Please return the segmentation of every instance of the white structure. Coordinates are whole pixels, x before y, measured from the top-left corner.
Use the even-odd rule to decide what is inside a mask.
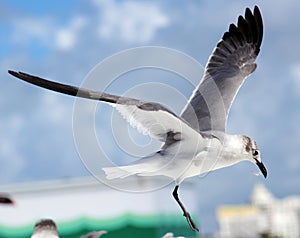
[[[220,228],[220,232],[219,234],[221,238],[256,238],[261,237],[262,234],[268,234],[273,237],[288,238],[296,238],[300,237],[300,197],[293,196],[282,199],[277,199],[261,184],[259,184],[254,187],[251,197],[251,205],[227,206],[222,206],[218,208],[217,213]]]
[[[118,232],[115,237],[120,234],[128,238],[128,231],[134,238],[136,230],[140,236],[144,229],[143,237],[159,237],[175,228],[183,235],[187,235],[192,238],[191,231],[177,204],[173,199],[171,193],[173,187],[168,186],[152,192],[138,193],[120,191],[105,185],[91,177],[51,181],[35,182],[3,186],[0,186],[0,191],[11,194],[15,201],[15,206],[0,206],[0,238],[12,237],[17,238],[22,237],[30,237],[35,223],[43,218],[49,218],[54,220],[58,227],[60,237],[81,237],[79,236],[93,230],[106,230],[110,232],[110,236],[114,232]],[[187,182],[181,191],[183,199],[192,211],[196,211],[196,202],[192,187],[193,184]],[[129,186],[135,187],[137,191],[147,187],[149,182],[142,178],[138,180],[133,179],[127,180]]]

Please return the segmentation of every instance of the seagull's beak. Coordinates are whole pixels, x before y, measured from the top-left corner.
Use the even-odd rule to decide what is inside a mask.
[[[260,162],[256,160],[256,163],[264,177],[266,178],[267,176],[267,170],[262,162]]]

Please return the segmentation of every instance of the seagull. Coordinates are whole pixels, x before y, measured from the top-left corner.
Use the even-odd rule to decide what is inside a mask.
[[[3,194],[0,194],[0,204],[13,205],[15,204],[14,200],[7,195]]]
[[[59,238],[57,227],[54,221],[50,219],[42,219],[35,224],[34,230],[31,236],[31,238]]]
[[[182,236],[176,237],[173,236],[175,235],[171,232],[169,232],[165,234],[162,238],[186,238]]]
[[[134,127],[153,138],[162,142],[162,146],[157,152],[124,166],[103,168],[107,179],[119,179],[134,175],[141,176],[167,176],[175,181],[175,187],[172,194],[182,211],[192,230],[199,231],[193,220],[178,196],[178,190],[181,183],[187,178],[197,176],[218,169],[233,165],[242,161],[249,161],[257,165],[264,177],[267,178],[267,171],[261,159],[260,151],[255,141],[248,136],[227,134],[225,130],[229,111],[235,97],[247,77],[254,72],[257,66],[255,60],[259,53],[263,35],[263,26],[262,17],[259,9],[256,5],[253,11],[246,7],[245,16],[239,16],[237,24],[230,24],[229,28],[218,43],[207,63],[203,77],[188,101],[181,114],[177,115],[159,103],[140,100],[72,86],[51,81],[22,72],[8,71],[13,76],[30,83],[47,89],[72,96],[102,101],[111,105]]]
[[[31,238],[59,238],[59,236],[56,224],[52,219],[42,219],[35,224],[34,230],[31,236]],[[108,232],[102,230],[100,231],[94,231],[80,237],[81,238],[97,238]]]
[[[104,234],[108,233],[107,232],[103,230],[99,230],[101,231],[94,231],[90,232],[87,234],[80,237],[81,238],[97,238],[103,235]]]

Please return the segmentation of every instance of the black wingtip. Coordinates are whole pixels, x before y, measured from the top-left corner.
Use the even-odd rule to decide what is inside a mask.
[[[24,79],[21,77],[32,76],[28,74],[23,72],[18,71],[17,73],[17,71],[9,70],[8,69],[8,73],[15,77],[22,79]]]
[[[17,77],[17,76],[19,73],[15,71],[11,70],[8,70],[8,73],[16,77]]]
[[[245,10],[245,16],[250,14],[251,16],[252,14],[252,13],[250,9],[250,8],[247,7]]]
[[[263,31],[264,29],[262,16],[258,6],[256,5],[255,5],[253,13],[254,17],[255,17],[256,23],[258,30],[259,34],[258,36],[258,40],[257,44],[260,46],[262,42],[263,38]],[[257,54],[259,51],[258,49],[258,51]]]
[[[254,7],[254,12],[260,12],[259,8],[256,4]]]

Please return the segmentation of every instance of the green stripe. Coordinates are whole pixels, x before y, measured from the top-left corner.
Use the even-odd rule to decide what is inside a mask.
[[[117,230],[123,228],[127,226],[132,226],[140,228],[159,227],[166,227],[170,226],[174,227],[184,227],[187,225],[186,220],[183,216],[176,214],[137,215],[137,214],[128,213],[121,216],[105,219],[98,219],[87,217],[79,217],[72,220],[67,221],[63,222],[57,222],[57,224],[60,235],[64,236],[70,234],[78,233],[83,230],[105,230],[110,231]],[[30,225],[18,227],[13,227],[0,225],[0,237],[29,237],[32,233],[34,224],[30,224]]]

